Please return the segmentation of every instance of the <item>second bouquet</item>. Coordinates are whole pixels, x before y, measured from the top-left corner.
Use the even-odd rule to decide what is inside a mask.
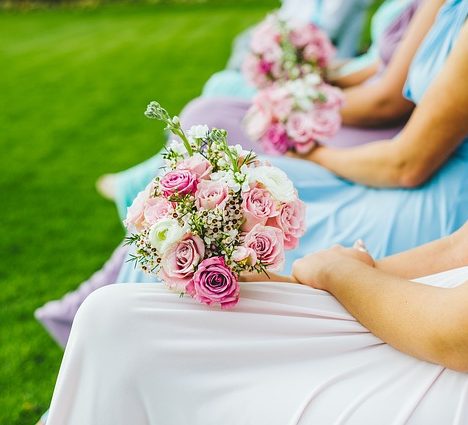
[[[323,82],[318,74],[310,74],[301,78],[284,82],[279,82],[258,92],[254,98],[253,103],[246,115],[244,122],[246,132],[253,141],[259,142],[265,152],[271,154],[283,154],[288,151],[306,154],[317,144],[325,143],[334,136],[341,126],[341,116],[340,112],[343,102],[343,96],[341,90]]]
[[[226,131],[201,125],[193,127],[185,133],[182,129],[177,117],[172,118],[157,102],[151,102],[146,111],[147,117],[163,121],[168,129],[180,139],[171,142],[164,153],[165,170],[148,185],[137,197],[129,209],[125,224],[131,234],[127,241],[136,246],[136,252],[133,259],[147,272],[156,274],[170,288],[182,294],[188,294],[201,303],[229,308],[237,304],[240,294],[239,277],[241,273],[264,273],[281,271],[285,257],[285,251],[296,247],[305,230],[305,207],[292,183],[283,171],[259,160],[253,152],[245,151],[240,145],[228,146]]]

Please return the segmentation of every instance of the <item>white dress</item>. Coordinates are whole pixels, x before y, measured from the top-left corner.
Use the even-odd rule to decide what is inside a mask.
[[[107,286],[92,294],[78,312],[65,354],[54,393],[48,425],[374,425],[468,425],[468,374],[456,372],[403,354],[384,343],[362,326],[329,294],[302,285],[278,283],[242,284],[241,301],[233,311],[210,310],[188,298],[181,299],[157,284],[124,284]],[[468,266],[418,280],[427,284],[451,287],[468,280]]]

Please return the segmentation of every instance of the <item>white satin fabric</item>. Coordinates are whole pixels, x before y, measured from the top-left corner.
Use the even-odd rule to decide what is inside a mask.
[[[468,375],[415,359],[388,346],[355,321],[334,298],[327,293],[299,285],[278,283],[242,284],[241,301],[234,311],[210,310],[188,298],[181,298],[156,284],[123,284],[104,287],[90,296],[78,313],[64,357],[54,394],[48,425],[383,425],[468,425]],[[448,287],[455,286],[468,279],[468,267],[420,279],[423,283]]]

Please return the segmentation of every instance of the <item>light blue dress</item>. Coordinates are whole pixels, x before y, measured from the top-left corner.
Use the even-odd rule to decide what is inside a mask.
[[[285,272],[289,272],[293,261],[311,252],[328,247],[336,242],[350,247],[359,237],[365,241],[371,253],[377,258],[406,250],[452,233],[468,220],[468,138],[466,138],[442,168],[425,184],[415,189],[376,189],[352,183],[336,176],[325,169],[308,161],[286,158],[271,157],[266,159],[287,172],[297,188],[301,199],[307,204],[307,231],[296,250],[288,253]],[[410,69],[404,93],[417,104],[443,66],[468,15],[468,0],[448,0],[442,8],[432,29],[420,47]],[[139,282],[152,280],[127,263],[122,269],[118,282]]]

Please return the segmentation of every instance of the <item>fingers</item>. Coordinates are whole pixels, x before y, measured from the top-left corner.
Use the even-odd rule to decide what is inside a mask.
[[[353,246],[354,250],[355,249],[362,252],[368,253],[368,250],[365,244],[362,240],[363,239],[357,239]]]

